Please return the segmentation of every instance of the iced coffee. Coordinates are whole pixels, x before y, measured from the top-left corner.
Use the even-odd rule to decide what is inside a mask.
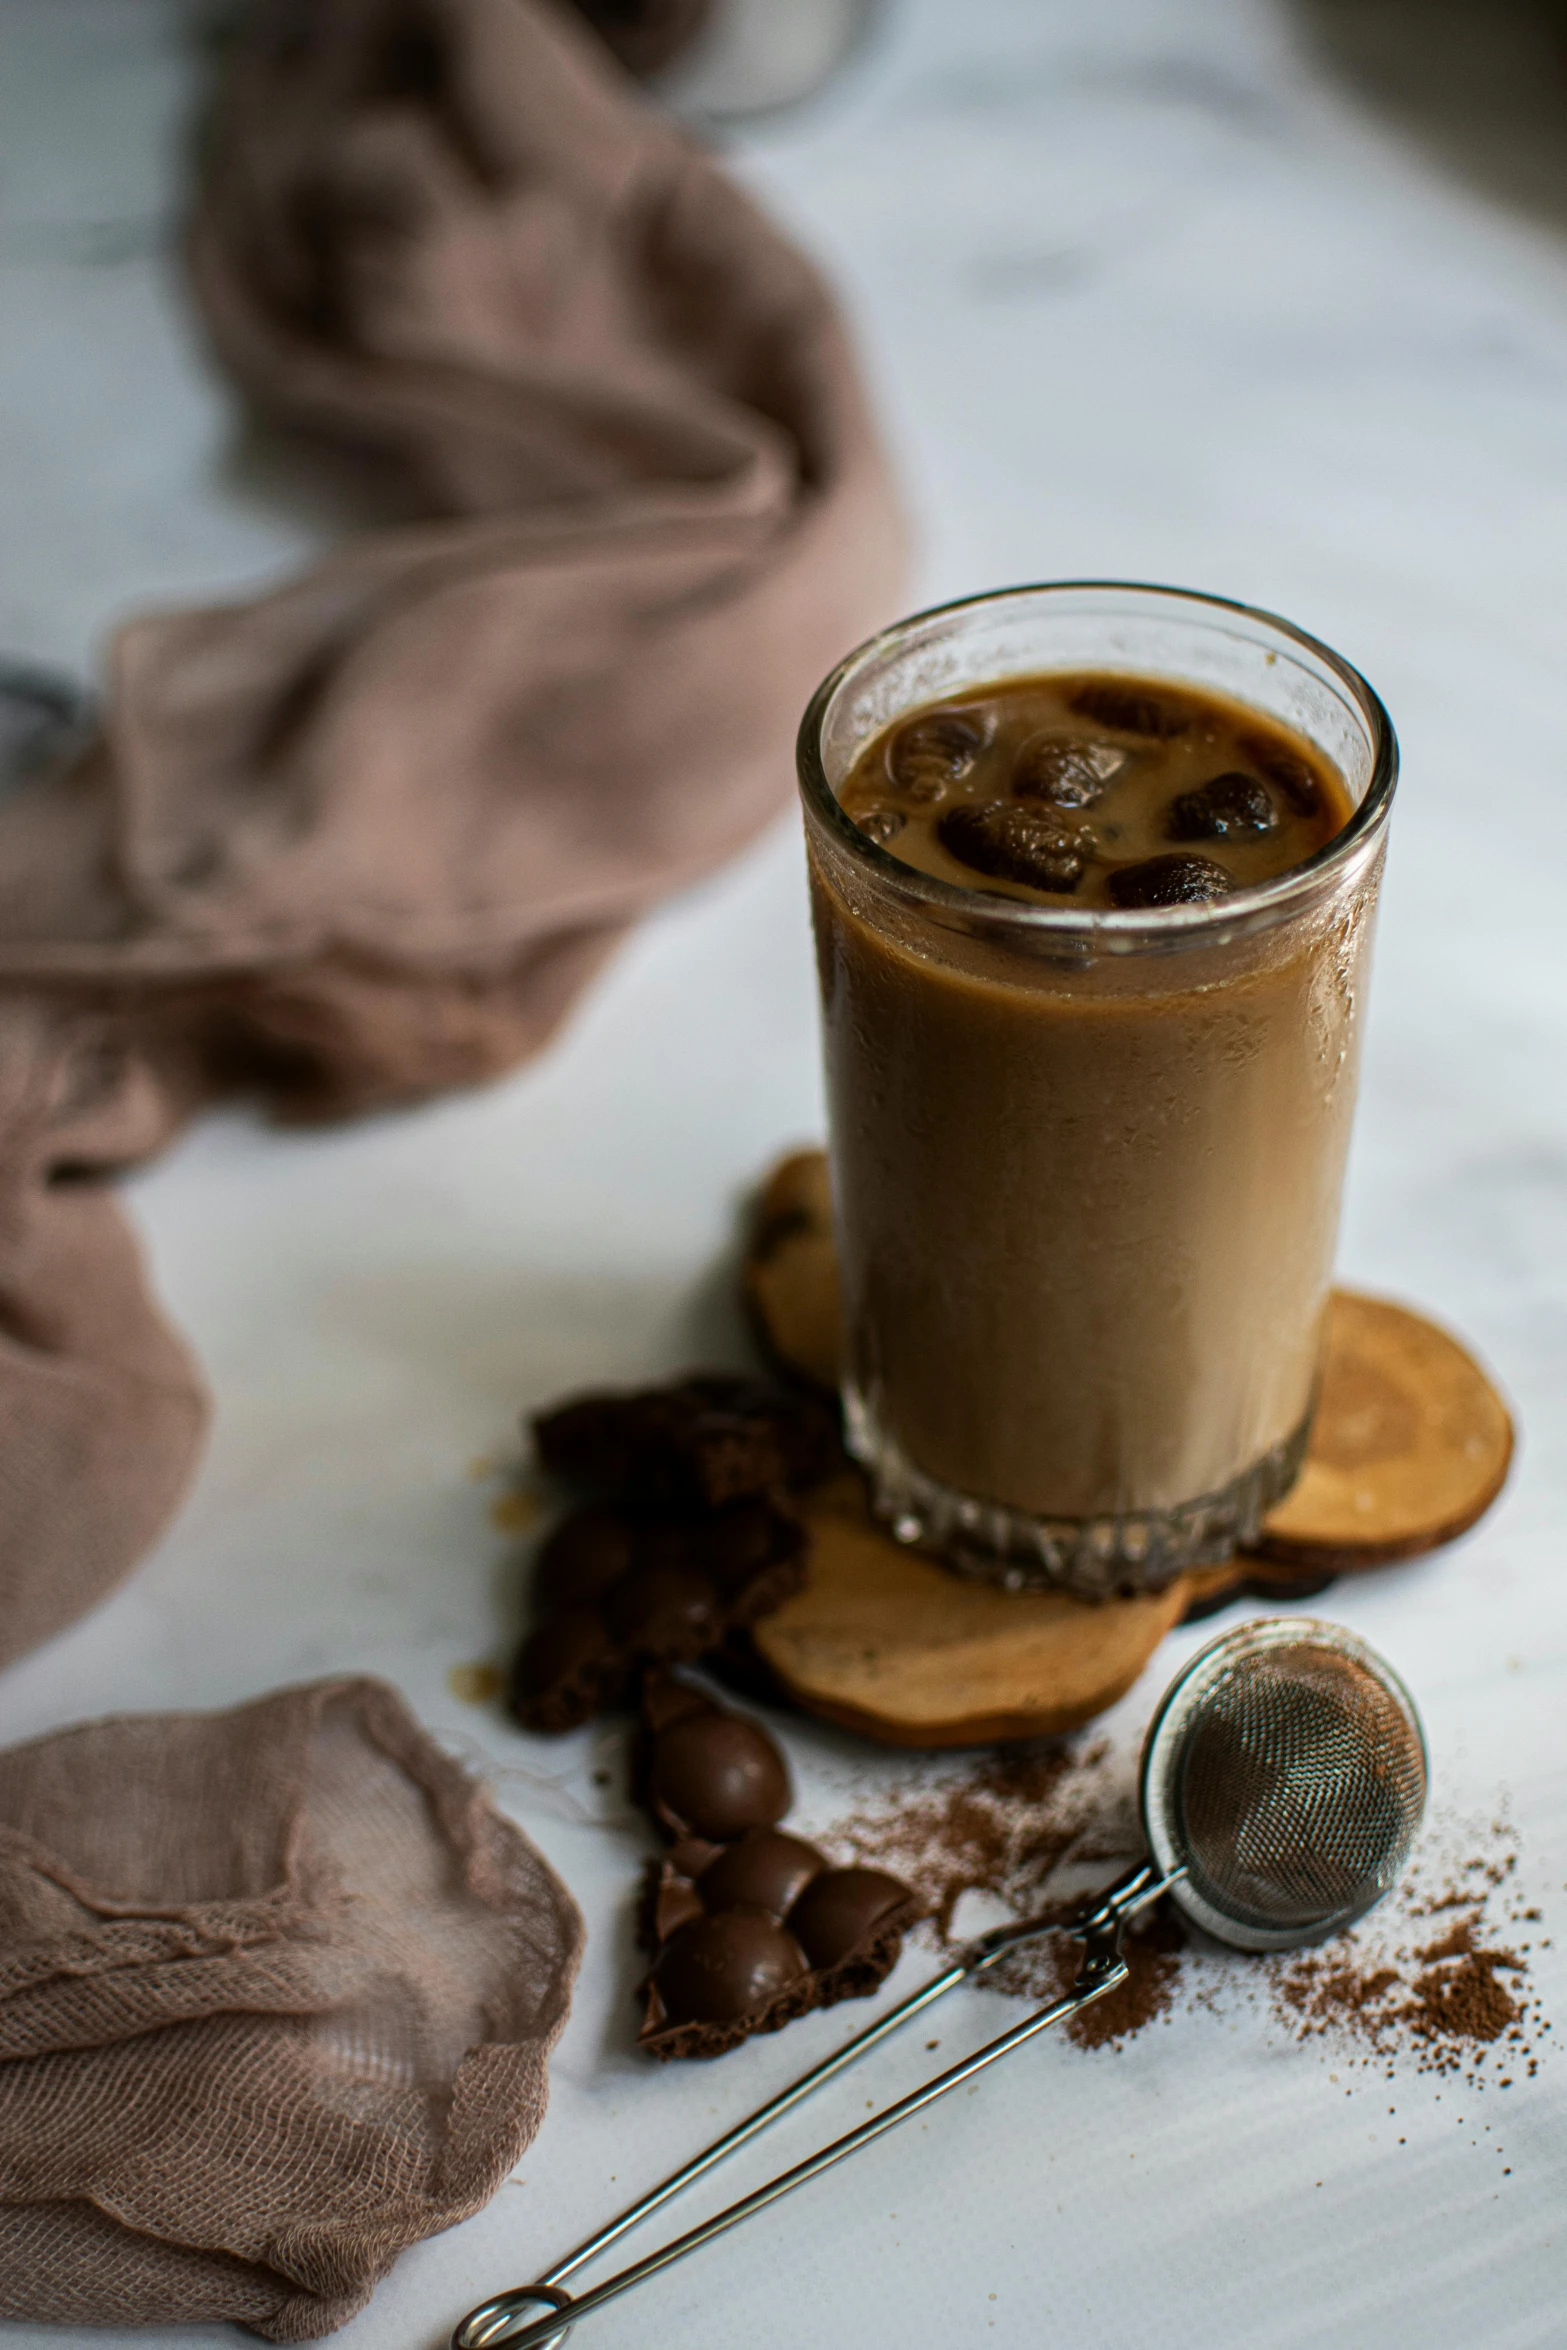
[[[856,655],[818,694],[801,741],[825,1027],[831,1159],[845,1302],[849,1434],[897,1531],[1009,1583],[1059,1582],[1087,1593],[1151,1586],[1248,1538],[1297,1473],[1309,1432],[1355,1086],[1359,1004],[1394,764],[1392,735],[1369,687],[1325,649],[1259,614],[1159,590],[1032,589],[923,617]]]

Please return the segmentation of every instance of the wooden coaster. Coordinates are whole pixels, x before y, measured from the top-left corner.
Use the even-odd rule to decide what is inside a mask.
[[[824,1152],[812,1149],[792,1154],[774,1167],[757,1199],[742,1272],[743,1298],[762,1346],[780,1372],[837,1393],[842,1346],[841,1307],[827,1162]]]
[[[1412,1557],[1449,1542],[1474,1524],[1501,1491],[1511,1461],[1515,1435],[1506,1406],[1480,1367],[1455,1338],[1423,1317],[1387,1300],[1335,1289],[1331,1302],[1322,1392],[1305,1465],[1294,1488],[1266,1520],[1256,1554],[1285,1568],[1339,1574]]]
[[[1481,1368],[1452,1336],[1405,1307],[1339,1289],[1331,1299],[1322,1395],[1306,1464],[1293,1491],[1266,1522],[1254,1557],[1278,1573],[1316,1579],[1411,1557],[1453,1539],[1482,1516],[1505,1482],[1514,1436],[1507,1409]],[[746,1301],[768,1353],[784,1373],[835,1388],[841,1349],[841,1317],[825,1155],[808,1151],[794,1154],[775,1169],[760,1193],[744,1274]],[[1255,1571],[1239,1560],[1235,1580]]]
[[[803,1511],[813,1536],[807,1587],[752,1628],[751,1640],[782,1689],[807,1711],[886,1744],[938,1748],[1057,1734],[1077,1727],[1112,1705],[1133,1684],[1162,1637],[1188,1612],[1197,1578],[1181,1577],[1163,1594],[1091,1604],[1057,1592],[1012,1594],[954,1576],[933,1559],[895,1543],[871,1518],[860,1478],[852,1474],[806,1497]]]

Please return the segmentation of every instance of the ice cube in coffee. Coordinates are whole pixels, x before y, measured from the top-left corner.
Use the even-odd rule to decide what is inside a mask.
[[[825,1022],[832,1164],[846,1322],[845,1402],[852,1440],[897,1528],[1007,1582],[1055,1581],[1092,1593],[1153,1585],[1248,1538],[1296,1475],[1309,1431],[1355,1086],[1358,1007],[1395,760],[1390,728],[1368,687],[1336,657],[1265,616],[1160,590],[1022,590],[923,617],[854,656],[818,696],[802,735],[802,767]]]

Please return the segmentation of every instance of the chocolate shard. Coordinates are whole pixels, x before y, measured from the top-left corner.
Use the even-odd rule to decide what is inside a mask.
[[[817,1847],[777,1827],[790,1798],[785,1758],[761,1724],[729,1710],[671,1675],[657,1674],[645,1683],[638,1763],[638,1793],[672,1843],[665,1860],[650,1867],[640,1909],[640,1935],[653,1963],[642,1987],[643,2018],[637,2045],[657,2059],[718,2056],[758,2032],[777,2030],[806,2011],[874,1990],[896,1963],[904,1930],[922,1913],[919,1899],[902,1881],[870,1868],[836,1868]]]
[[[795,1514],[774,1500],[747,1499],[713,1511],[615,1510],[596,1504],[569,1515],[546,1540],[534,1565],[534,1620],[514,1664],[509,1701],[514,1716],[529,1730],[565,1731],[624,1701],[639,1670],[696,1660],[791,1597],[803,1585],[808,1535]]]
[[[662,1389],[585,1395],[534,1419],[532,1436],[542,1465],[564,1482],[621,1504],[707,1508],[806,1486],[831,1475],[841,1459],[836,1413],[823,1400],[806,1394],[785,1394],[757,1380],[724,1374],[694,1376]]]

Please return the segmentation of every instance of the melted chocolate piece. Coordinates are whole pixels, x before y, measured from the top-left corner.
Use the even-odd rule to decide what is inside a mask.
[[[894,784],[915,801],[935,801],[941,797],[949,784],[958,780],[972,767],[988,738],[984,721],[955,710],[911,719],[894,733],[887,754],[887,767]]]
[[[672,1842],[667,1858],[651,1870],[641,1909],[641,1935],[654,1960],[644,1986],[640,2047],[658,2059],[721,2054],[756,2032],[775,2030],[805,2011],[873,1990],[896,1963],[904,1931],[922,1907],[908,1886],[875,1870],[833,1867],[819,1849],[773,1825],[788,1804],[788,1776],[782,1755],[762,1725],[731,1712],[688,1685],[660,1673],[645,1682],[638,1777],[642,1798]]]
[[[535,1620],[515,1660],[509,1703],[514,1716],[528,1729],[562,1732],[625,1700],[637,1671],[651,1665],[695,1661],[792,1595],[803,1584],[807,1535],[799,1520],[776,1502],[751,1499],[708,1513],[583,1509],[566,1518],[547,1539],[534,1566]]]
[[[1073,695],[1070,705],[1074,711],[1118,732],[1167,741],[1188,731],[1192,720],[1189,712],[1178,705],[1139,686],[1123,686],[1102,678],[1086,684]]]
[[[1107,886],[1113,904],[1120,908],[1147,908],[1199,903],[1229,894],[1236,885],[1225,867],[1201,856],[1173,854],[1154,857],[1112,870]]]
[[[1075,810],[1091,806],[1102,797],[1108,783],[1126,766],[1128,754],[1114,746],[1091,743],[1069,735],[1041,735],[1023,747],[1013,771],[1013,795],[1042,800],[1061,809]]]
[[[1278,812],[1265,784],[1240,771],[1229,771],[1194,789],[1179,794],[1170,802],[1166,819],[1166,836],[1173,840],[1217,839],[1266,833],[1277,828]]]
[[[980,804],[964,803],[949,809],[936,827],[942,844],[954,858],[975,871],[1060,894],[1069,894],[1077,887],[1093,849],[1092,836],[1034,809],[1006,800]]]
[[[1322,791],[1318,780],[1307,763],[1267,737],[1259,735],[1245,737],[1239,746],[1255,768],[1280,790],[1296,814],[1304,818],[1314,817],[1322,806]]]
[[[532,1422],[535,1447],[543,1466],[565,1482],[621,1504],[708,1508],[814,1483],[831,1474],[841,1458],[835,1414],[816,1397],[784,1394],[750,1378],[717,1374],[692,1377],[662,1389],[585,1395],[538,1417]]]

